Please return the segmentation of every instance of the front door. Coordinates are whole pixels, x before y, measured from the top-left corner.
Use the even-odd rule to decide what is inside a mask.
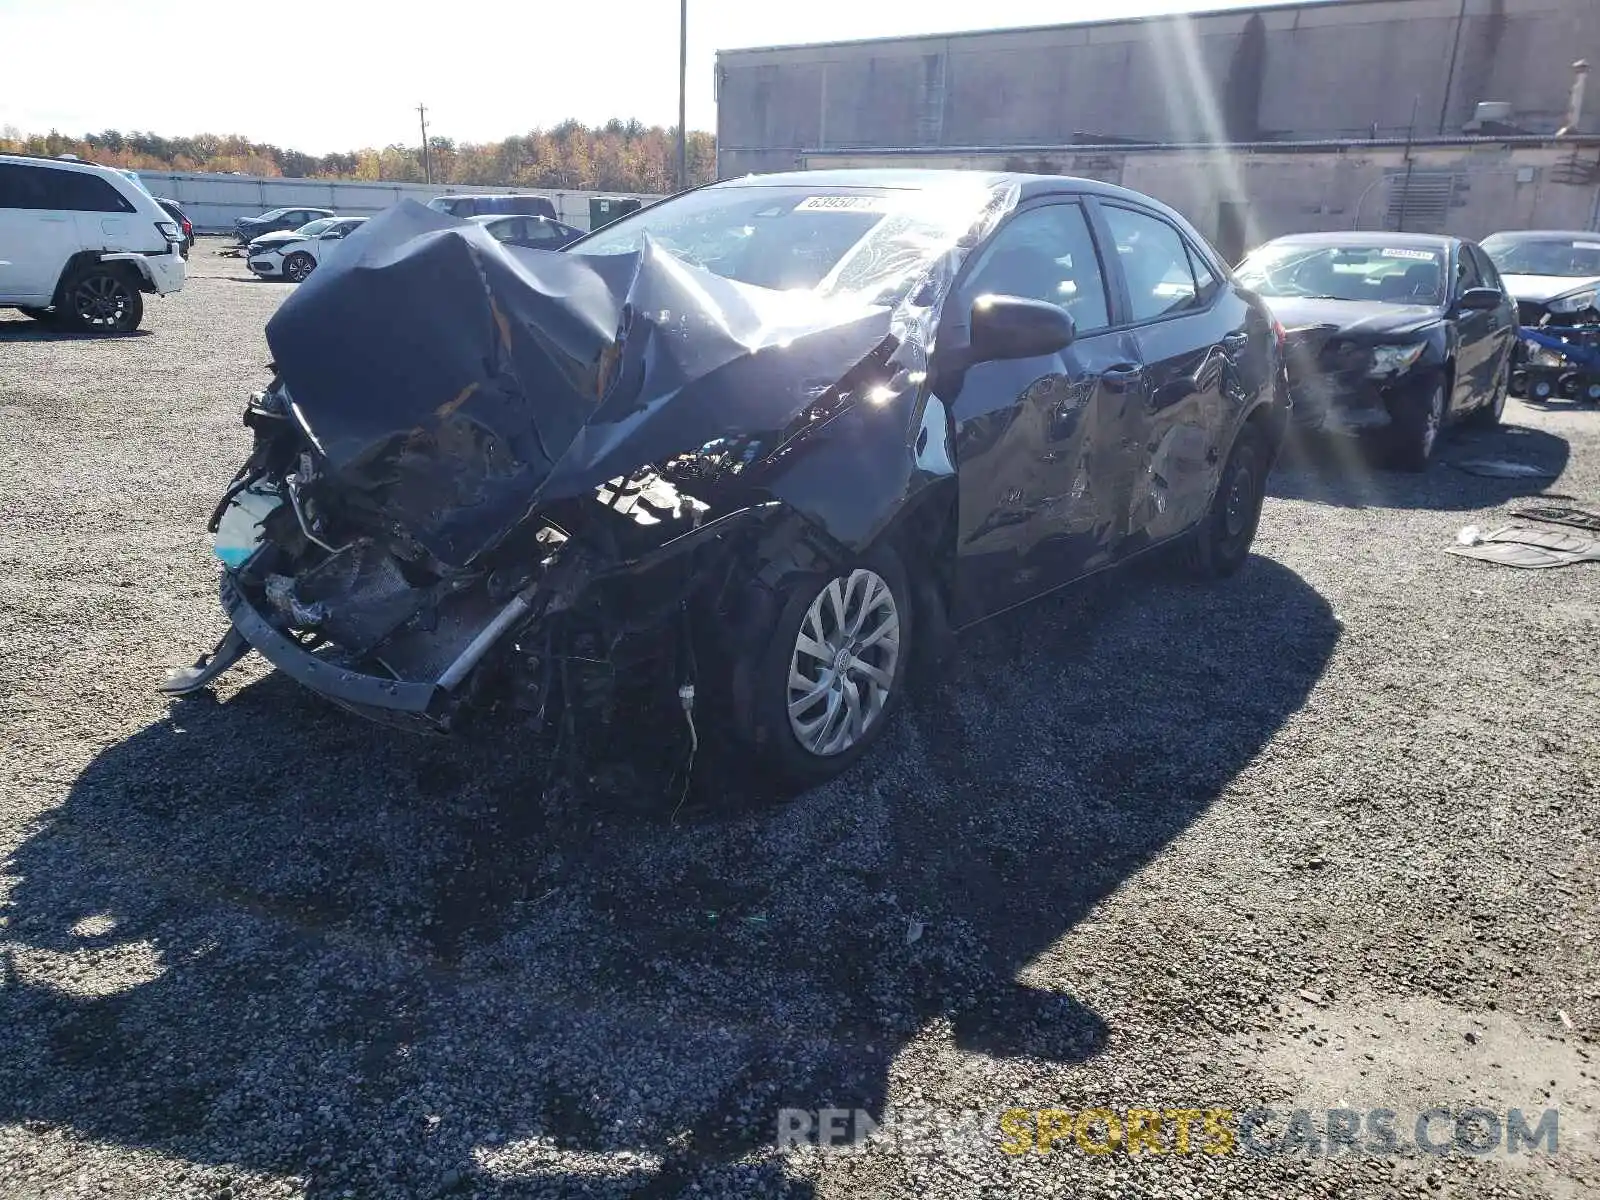
[[[960,625],[997,612],[1111,562],[1125,526],[1121,481],[1127,476],[1129,421],[1141,402],[1142,379],[1135,345],[1126,333],[1111,331],[1111,300],[1101,259],[1082,204],[1066,200],[1037,203],[1015,213],[977,253],[947,302],[945,320],[959,343],[975,299],[986,294],[1012,295],[1060,304],[1073,316],[1078,331],[1074,343],[1055,356],[975,364],[940,387],[955,427],[959,485],[956,620]]]

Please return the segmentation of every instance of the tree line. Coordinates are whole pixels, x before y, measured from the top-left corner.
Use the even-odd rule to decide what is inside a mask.
[[[560,189],[668,193],[676,190],[676,129],[616,119],[594,128],[570,119],[548,130],[537,129],[496,142],[468,143],[445,137],[429,137],[428,156],[432,182]],[[25,134],[12,125],[0,129],[0,151],[55,156],[66,154],[120,168],[145,171],[234,172],[259,176],[373,181],[424,182],[425,172],[421,147],[396,144],[317,156],[233,135],[202,134],[169,138],[152,133],[111,130],[74,136],[59,133]],[[690,186],[712,181],[715,173],[715,140],[710,133],[690,131],[687,148]]]

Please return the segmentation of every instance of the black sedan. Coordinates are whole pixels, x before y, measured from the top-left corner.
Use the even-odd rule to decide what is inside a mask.
[[[182,257],[187,259],[194,243],[194,232],[192,223],[178,202],[168,198],[156,197],[157,204],[174,219],[179,226],[183,237],[181,248]]]
[[[563,248],[584,236],[584,231],[542,215],[476,215],[468,218],[484,225],[497,240],[507,244],[531,249],[554,250]]]
[[[1459,419],[1493,427],[1502,419],[1518,326],[1516,307],[1483,249],[1460,238],[1413,234],[1329,233],[1283,237],[1256,249],[1235,272],[1239,283],[1263,297],[1285,329],[1296,426],[1384,438],[1398,466],[1419,471],[1431,460],[1441,430]]]
[[[235,221],[235,235],[241,245],[247,245],[256,238],[270,233],[295,230],[310,222],[335,216],[331,210],[296,206],[273,209],[256,217],[240,218]]]
[[[1219,257],[1180,215],[1141,194],[1082,179],[957,172],[847,171],[750,177],[688,192],[608,225],[560,253],[507,247],[482,226],[405,203],[373,219],[275,313],[266,330],[278,376],[245,410],[256,443],[213,520],[231,632],[206,660],[172,674],[168,692],[197,690],[252,648],[312,690],[375,719],[438,730],[493,704],[568,728],[575,711],[603,725],[622,704],[661,705],[692,755],[700,737],[720,734],[777,774],[810,781],[841,771],[879,736],[903,697],[911,661],[937,662],[948,633],[1093,573],[1171,545],[1201,577],[1225,577],[1245,563],[1286,419],[1280,340],[1264,304],[1236,288]]]

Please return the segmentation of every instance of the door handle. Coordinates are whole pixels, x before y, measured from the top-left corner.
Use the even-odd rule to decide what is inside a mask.
[[[1144,370],[1143,365],[1130,363],[1119,363],[1101,371],[1101,378],[1105,385],[1114,390],[1120,390],[1136,384],[1143,378]]]

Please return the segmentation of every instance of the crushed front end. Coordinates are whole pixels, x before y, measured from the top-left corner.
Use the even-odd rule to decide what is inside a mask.
[[[748,580],[761,539],[777,537],[792,514],[741,483],[758,447],[750,438],[711,444],[543,508],[472,566],[453,568],[392,526],[321,468],[282,382],[252,398],[243,417],[254,433],[254,449],[212,516],[223,606],[234,628],[208,659],[172,674],[165,690],[180,695],[202,688],[251,648],[306,687],[364,716],[420,730],[446,732],[467,712],[507,707],[542,717],[572,704],[608,723],[628,692],[646,692],[670,703],[694,682],[695,632],[727,609],[725,591]]]

